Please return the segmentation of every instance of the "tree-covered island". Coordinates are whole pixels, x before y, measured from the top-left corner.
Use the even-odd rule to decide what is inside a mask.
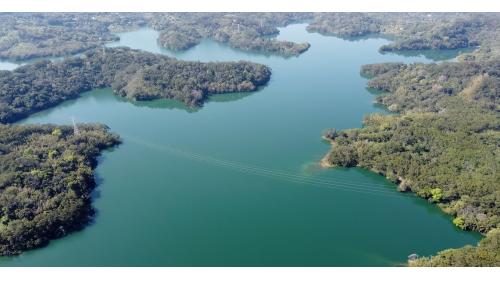
[[[101,48],[88,51],[79,56],[68,58],[61,62],[41,61],[17,68],[13,71],[0,71],[0,251],[0,255],[14,255],[26,250],[46,245],[49,241],[82,228],[92,219],[91,193],[95,186],[93,171],[98,156],[103,149],[109,148],[119,143],[118,136],[110,133],[104,125],[79,125],[79,133],[74,133],[72,127],[47,125],[2,125],[1,123],[12,123],[38,111],[55,106],[65,100],[77,98],[83,92],[96,88],[111,87],[115,93],[132,100],[146,100],[164,98],[180,100],[191,106],[201,106],[208,95],[232,92],[254,91],[269,80],[271,73],[267,66],[242,61],[205,63],[180,61],[169,57],[126,48]]]
[[[117,32],[137,30],[142,27],[150,27],[159,32],[158,43],[162,47],[173,50],[184,50],[194,47],[204,39],[209,39],[229,45],[234,48],[243,50],[287,57],[296,56],[308,50],[310,44],[306,42],[294,42],[279,40],[274,37],[280,33],[277,28],[298,22],[308,22],[307,31],[343,37],[363,36],[370,35],[391,37],[395,42],[381,47],[381,51],[402,51],[406,50],[453,49],[469,47],[479,47],[472,56],[490,56],[499,49],[500,38],[497,31],[498,17],[496,13],[14,13],[1,13],[0,18],[0,59],[15,60],[22,60],[45,57],[56,57],[72,55],[101,46],[107,43],[119,40]]]
[[[271,73],[270,69],[264,65],[242,61],[236,62],[212,62],[206,63],[181,61],[166,56],[125,48],[107,48],[105,49],[96,49],[86,52],[82,56],[68,58],[61,62],[42,61],[20,67],[12,71],[0,71],[0,123],[12,123],[33,113],[56,105],[66,100],[76,98],[83,92],[98,88],[111,87],[116,94],[132,100],[148,100],[162,98],[174,99],[179,100],[191,106],[201,106],[209,95],[222,93],[255,91],[269,81]]]
[[[269,81],[270,69],[263,65],[247,62],[208,63],[179,61],[172,58],[126,48],[103,48],[104,44],[118,40],[116,32],[133,30],[147,26],[159,31],[158,44],[171,50],[187,50],[207,38],[243,50],[283,56],[296,56],[308,50],[310,44],[277,40],[278,27],[307,20],[309,32],[346,37],[371,35],[392,37],[394,42],[381,47],[380,51],[441,50],[474,47],[474,51],[460,56],[457,62],[434,64],[410,64],[394,63],[367,65],[362,68],[361,74],[371,78],[368,87],[384,92],[376,97],[376,102],[385,105],[394,115],[375,114],[365,118],[363,128],[338,131],[330,129],[324,137],[331,141],[332,148],[322,161],[326,166],[363,167],[383,175],[397,184],[401,192],[412,192],[436,204],[453,217],[453,223],[460,229],[478,231],[486,236],[478,245],[446,250],[431,257],[423,257],[411,262],[411,266],[500,266],[500,177],[499,173],[500,121],[499,104],[500,38],[498,14],[452,13],[193,13],[23,13],[19,14],[3,13],[0,17],[0,59],[19,60],[80,54],[60,62],[40,61],[9,71],[0,71],[0,124],[0,152],[0,255],[14,255],[26,250],[46,245],[49,241],[82,228],[92,219],[91,193],[94,187],[93,170],[100,152],[119,143],[119,137],[102,125],[79,125],[79,133],[74,133],[72,127],[48,125],[8,125],[39,111],[78,97],[82,92],[110,86],[116,94],[132,100],[177,99],[191,106],[201,106],[209,95],[239,91],[254,91]]]
[[[165,48],[173,50],[185,50],[196,45],[203,39],[211,39],[242,50],[282,56],[286,57],[299,55],[307,50],[310,46],[307,42],[299,43],[278,40],[272,37],[279,33],[278,27],[310,18],[312,14],[306,13],[2,13],[0,17],[0,59],[17,60],[22,60],[45,57],[57,57],[71,55],[102,46],[107,43],[119,40],[116,32],[131,31],[143,27],[151,27],[159,32],[158,43]]]
[[[310,18],[310,14],[304,13],[173,13],[169,14],[161,14],[150,17],[150,23],[153,28],[160,31],[160,35],[157,42],[162,46],[168,49],[179,50],[184,50],[192,47],[198,44],[204,38],[208,38],[222,43],[226,43],[234,48],[249,51],[280,55],[285,57],[298,55],[304,52],[310,47],[310,43],[297,43],[286,41],[277,40],[270,37],[277,35],[280,31],[276,28],[285,25]]]
[[[92,219],[94,211],[91,205],[91,194],[95,186],[93,170],[97,163],[97,158],[102,150],[112,147],[120,142],[119,137],[109,132],[105,126],[99,125],[79,125],[77,134],[73,133],[73,128],[68,126],[40,125],[0,125],[0,255],[14,255],[26,250],[36,248],[47,244],[49,240],[61,237],[82,228]]]

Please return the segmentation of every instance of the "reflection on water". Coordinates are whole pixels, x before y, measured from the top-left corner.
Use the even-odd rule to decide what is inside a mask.
[[[197,112],[203,108],[201,107],[193,106],[189,106],[185,103],[181,101],[173,99],[159,99],[147,101],[139,101],[131,100],[125,97],[117,96],[117,100],[121,102],[127,102],[139,107],[145,107],[157,109],[179,109],[191,113]],[[227,93],[210,95],[205,103],[208,102],[230,102],[239,100],[249,96],[257,92],[237,92],[235,93]],[[108,91],[113,92],[110,88]]]
[[[239,100],[249,96],[256,93],[257,92],[239,92],[237,93],[231,93],[221,94],[211,95],[208,100],[208,102],[231,102]]]
[[[429,59],[436,61],[456,61],[457,56],[474,51],[477,48],[473,47],[465,48],[447,50],[416,50],[394,51],[390,52],[406,57],[415,57],[422,56]]]
[[[135,106],[140,107],[145,107],[155,109],[177,109],[184,110],[191,113],[196,112],[201,108],[198,107],[192,107],[187,105],[183,102],[177,100],[171,99],[159,99],[147,101],[139,101],[131,100],[125,97],[117,96],[117,100],[121,102],[131,103]],[[111,92],[111,89],[107,90]]]
[[[342,39],[347,41],[354,42],[360,42],[365,41],[371,39],[382,39],[390,41],[393,41],[395,38],[395,36],[388,35],[382,34],[371,34],[355,36],[345,36],[337,35],[331,34],[333,35],[324,35],[326,36],[330,36]]]
[[[289,59],[273,56],[256,55],[232,49],[225,45],[207,41],[182,53],[168,53],[178,59],[208,61],[248,60],[269,65],[272,69],[271,82],[257,93],[239,93],[213,96],[202,108],[194,112],[181,103],[173,101],[130,102],[111,93],[110,88],[92,91],[75,100],[33,115],[19,123],[45,123],[70,124],[72,115],[80,122],[102,122],[122,136],[124,142],[112,152],[107,152],[97,168],[100,195],[93,202],[99,213],[94,224],[81,231],[50,243],[47,247],[26,253],[18,257],[1,259],[0,265],[147,266],[359,266],[393,265],[404,263],[410,253],[429,255],[446,248],[475,244],[479,238],[476,234],[461,231],[451,223],[450,217],[431,204],[410,194],[399,194],[394,184],[377,174],[361,169],[319,169],[316,163],[331,147],[321,140],[321,132],[326,128],[344,129],[360,126],[364,115],[385,110],[373,105],[374,96],[366,91],[366,79],[359,75],[360,65],[387,61],[430,62],[426,57],[406,57],[395,54],[382,55],[378,51],[380,46],[389,42],[383,38],[349,41],[306,32],[304,23],[280,29],[278,39],[311,43],[311,49],[299,56]],[[122,34],[121,38],[133,47],[168,54],[157,46],[155,33],[144,29],[140,32]]]
[[[153,29],[147,27],[131,32],[117,33],[116,35],[120,37],[119,41],[106,44],[107,47],[115,47],[126,46],[135,49],[140,49],[146,51],[165,55],[178,58],[178,59],[198,61],[218,61],[227,60],[232,56],[227,54],[233,54],[242,58],[252,58],[256,56],[267,58],[278,57],[285,59],[292,58],[290,57],[283,57],[276,54],[272,54],[263,52],[250,51],[246,51],[230,48],[228,44],[221,43],[207,38],[201,40],[200,44],[186,50],[172,50],[161,47],[157,42],[159,32]],[[208,50],[212,51],[212,56],[205,57],[193,56],[193,55],[201,52]],[[272,36],[278,38],[279,35]],[[153,44],[150,42],[156,42]]]
[[[445,50],[437,50],[433,49],[425,50],[398,50],[386,52],[381,52],[381,54],[396,54],[405,57],[422,57],[430,60],[437,61],[456,61],[456,59],[459,55],[472,52],[477,48],[475,47],[468,47],[464,48]],[[397,36],[395,36],[384,34],[371,34],[359,36],[341,36],[332,34],[326,36],[331,36],[352,42],[360,42],[365,41],[371,39],[384,39],[389,41],[388,44],[396,40],[397,40]]]
[[[190,50],[202,46],[217,44],[227,47],[227,45],[208,39],[203,39],[200,44],[189,49],[180,51],[170,50],[163,48],[158,44],[151,44],[151,42],[156,42],[159,32],[148,27],[144,27],[134,31],[119,33],[115,33],[120,37],[120,41],[112,42],[105,45],[109,47],[127,46],[134,49],[139,49],[155,53],[158,53],[183,59],[188,59],[184,56],[192,51]],[[387,52],[406,57],[422,57],[436,61],[455,61],[456,57],[461,54],[473,51],[476,47],[465,48],[450,50],[419,50],[397,51]],[[66,57],[77,56],[81,53],[75,55],[56,57],[44,57],[18,61],[0,60],[0,70],[12,70],[22,65],[31,63],[42,60],[61,61]],[[360,42],[372,39],[384,39],[390,41],[396,40],[395,36],[380,34],[371,34],[360,36],[342,36],[330,35],[344,40],[354,42]],[[253,55],[268,57],[279,56],[274,54],[269,54],[261,52],[234,50],[233,48],[232,52],[241,52]],[[265,36],[269,38],[279,38],[281,34]],[[290,40],[299,43],[306,42],[299,40]],[[300,24],[306,27],[307,21]]]

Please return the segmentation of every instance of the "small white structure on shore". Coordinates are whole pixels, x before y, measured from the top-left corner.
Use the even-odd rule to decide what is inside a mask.
[[[408,256],[408,261],[413,261],[419,258],[419,255],[415,253],[411,254]]]

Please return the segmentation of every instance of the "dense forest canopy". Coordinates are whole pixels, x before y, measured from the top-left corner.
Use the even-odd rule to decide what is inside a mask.
[[[440,114],[426,113],[408,113],[403,116],[387,115],[371,115],[364,120],[364,128],[338,132],[332,139],[333,147],[328,157],[330,162],[337,166],[361,166],[382,174],[399,185],[400,190],[415,192],[420,196],[440,204],[444,210],[462,219],[461,228],[479,231],[484,233],[500,225],[500,197],[498,165],[500,135],[498,131],[500,123],[497,115],[475,107],[470,107],[461,101],[456,101],[456,107]],[[458,118],[461,116],[468,116],[468,118]]]
[[[194,46],[204,38],[209,38],[222,43],[227,43],[233,47],[244,50],[260,52],[285,56],[295,56],[309,49],[309,43],[297,43],[277,40],[269,36],[279,34],[278,27],[309,18],[312,14],[300,13],[14,13],[1,13],[0,18],[0,59],[21,60],[43,57],[50,57],[70,55],[101,46],[106,43],[120,39],[113,33],[134,30],[145,26],[149,26],[160,32],[158,43],[165,48],[176,50],[184,50]]]
[[[392,43],[381,47],[381,51],[415,50],[438,49],[455,49],[469,47],[481,47],[471,54],[464,55],[464,60],[479,57],[483,58],[487,57],[491,58],[500,57],[500,21],[499,13],[319,13],[314,15],[314,21],[306,28],[312,32],[318,32],[322,34],[348,37],[368,35],[386,35],[396,40]]]
[[[363,66],[361,71],[362,75],[374,77],[368,83],[369,87],[385,92],[390,92],[390,94],[383,94],[376,97],[377,102],[386,106],[392,111],[401,113],[406,112],[439,112],[447,109],[449,100],[447,97],[460,96],[467,100],[473,101],[490,110],[499,111],[500,107],[498,100],[498,89],[500,89],[500,59],[481,62],[468,62],[429,64],[418,63],[409,65],[394,63],[367,65]]]
[[[329,130],[326,137],[332,141],[332,149],[323,161],[332,166],[359,166],[378,172],[398,184],[401,191],[410,191],[437,204],[446,212],[454,217],[453,223],[459,228],[482,232],[486,237],[476,246],[446,250],[430,258],[421,258],[409,263],[413,266],[500,266],[500,260],[500,176],[498,172],[500,164],[500,48],[499,44],[500,26],[498,14],[404,14],[358,14],[345,20],[333,15],[326,15],[309,26],[310,30],[328,34],[347,35],[387,34],[395,36],[395,41],[381,50],[450,49],[472,46],[481,46],[474,51],[460,56],[458,62],[423,64],[386,63],[362,66],[361,74],[371,78],[367,85],[382,92],[376,98],[376,102],[399,114],[387,116],[376,114],[365,118],[363,128],[340,131]]]
[[[101,46],[106,43],[119,40],[118,36],[114,35],[113,32],[133,30],[146,24],[143,15],[131,13],[11,13],[1,13],[0,18],[0,59],[23,60],[41,57],[52,57],[70,55]]]
[[[91,193],[95,186],[93,171],[98,156],[102,150],[113,146],[119,143],[119,137],[110,133],[106,127],[98,125],[79,125],[79,134],[73,134],[73,128],[68,126],[40,125],[19,126],[7,125],[0,125],[0,255],[13,255],[25,250],[43,246],[51,239],[58,238],[81,228],[91,220],[93,213],[91,202]]]
[[[132,100],[145,100],[161,98],[177,99],[193,106],[201,106],[208,95],[232,92],[254,91],[269,81],[271,73],[267,66],[248,62],[212,62],[208,63],[180,61],[169,57],[126,48],[96,48],[106,42],[119,39],[110,32],[133,29],[145,24],[142,14],[139,18],[136,14],[65,14],[60,17],[56,14],[43,14],[25,15],[1,14],[0,19],[9,23],[0,28],[0,58],[24,59],[42,56],[55,56],[86,52],[59,62],[39,61],[18,68],[13,71],[0,71],[0,123],[12,123],[33,113],[56,105],[66,100],[78,97],[82,92],[97,88],[111,87],[115,93]],[[100,152],[119,143],[119,137],[109,133],[106,127],[99,125],[79,125],[80,133],[74,134],[72,128],[64,126],[42,125],[18,126],[0,125],[0,255],[12,255],[47,244],[49,240],[57,238],[84,227],[92,218],[91,193],[95,186],[93,170]]]
[[[161,98],[177,99],[192,106],[200,106],[209,95],[223,93],[241,91],[253,91],[268,81],[271,73],[269,68],[263,65],[241,61],[237,62],[214,62],[206,63],[181,61],[164,56],[126,48],[113,48],[109,49],[97,49],[86,52],[81,56],[68,58],[61,62],[41,61],[18,68],[13,71],[0,71],[0,123],[11,123],[32,113],[58,104],[62,101],[78,97],[82,92],[97,88],[112,87],[115,93],[133,100],[147,100]]]
[[[306,42],[291,42],[278,40],[273,37],[279,33],[278,28],[296,22],[309,21],[307,28],[310,32],[347,37],[369,35],[380,35],[394,37],[394,42],[382,47],[380,51],[418,50],[435,49],[453,49],[469,47],[481,47],[471,54],[464,55],[464,59],[499,57],[500,32],[498,28],[499,15],[494,13],[15,13],[1,13],[0,18],[0,59],[19,60],[42,57],[64,56],[79,53],[119,39],[114,33],[122,31],[128,31],[148,26],[159,32],[158,43],[163,47],[174,50],[186,50],[200,43],[202,39],[211,39],[242,50],[287,56],[295,56],[304,52],[311,46]]]
[[[482,60],[470,62],[458,62],[435,64],[416,64],[388,63],[363,66],[361,73],[372,78],[367,85],[384,92],[376,97],[376,101],[387,106],[390,110],[401,114],[387,115],[375,114],[365,118],[363,128],[339,131],[329,130],[326,136],[332,143],[332,149],[324,160],[328,165],[349,167],[358,166],[380,173],[399,185],[399,190],[415,192],[419,196],[439,205],[443,210],[454,217],[453,223],[461,229],[479,231],[487,236],[477,247],[468,246],[460,249],[443,251],[435,257],[418,259],[410,264],[417,266],[450,266],[496,266],[500,265],[500,245],[499,241],[500,213],[500,124],[500,60]]]
[[[499,251],[500,239],[500,231],[498,228],[489,232],[487,236],[479,242],[479,246],[475,247],[469,245],[459,249],[452,249],[444,250],[434,257],[428,258],[421,258],[414,261],[410,262],[410,266],[437,266],[441,267],[446,266],[458,266],[462,267],[469,266],[498,266],[500,263],[500,255]]]
[[[344,37],[372,35],[390,37],[395,40],[380,51],[475,48],[473,52],[461,55],[456,62],[433,64],[418,64],[388,63],[362,66],[361,74],[371,78],[367,86],[384,92],[376,97],[377,102],[385,106],[396,115],[375,114],[365,118],[363,128],[339,131],[329,130],[325,137],[332,141],[332,149],[324,159],[326,165],[350,167],[357,166],[378,172],[399,185],[400,191],[410,191],[436,204],[454,217],[453,222],[459,228],[481,232],[486,236],[478,245],[442,251],[433,257],[417,259],[409,264],[416,266],[500,266],[500,176],[498,172],[500,155],[500,16],[492,13],[180,13],[1,13],[0,18],[0,59],[18,60],[79,54],[60,62],[40,61],[9,71],[0,71],[0,123],[12,123],[33,113],[79,96],[83,91],[110,86],[116,94],[134,100],[165,98],[176,99],[193,106],[200,106],[209,95],[237,91],[253,91],[270,80],[270,69],[263,65],[245,62],[208,63],[179,61],[168,57],[125,48],[103,49],[104,44],[120,39],[113,33],[148,26],[159,32],[158,44],[168,49],[185,50],[197,45],[204,39],[211,39],[243,50],[287,56],[299,55],[309,48],[310,44],[277,40],[278,27],[301,21],[308,21],[307,31]],[[0,255],[11,255],[46,244],[51,240],[83,227],[92,217],[90,194],[95,185],[92,172],[100,152],[119,143],[119,138],[102,125],[80,125],[80,134],[74,134],[71,127],[47,125],[14,126],[0,125]]]
[[[231,47],[248,51],[252,51],[287,56],[299,55],[305,51],[311,46],[307,43],[297,43],[277,40],[269,37],[280,33],[276,27],[307,19],[311,14],[299,13],[168,13],[166,14],[154,14],[149,20],[151,26],[155,29],[160,31],[160,35],[158,41],[160,45],[166,48],[176,50],[184,50],[196,45],[204,38],[209,38],[222,43],[228,43]]]

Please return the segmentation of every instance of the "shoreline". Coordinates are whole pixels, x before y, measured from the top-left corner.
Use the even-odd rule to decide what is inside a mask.
[[[326,141],[330,144],[330,148],[328,152],[322,157],[318,164],[319,164],[320,167],[326,169],[336,167],[328,161],[329,155],[330,153],[333,148],[334,142],[333,140],[328,138],[323,135],[321,136],[322,140]]]

